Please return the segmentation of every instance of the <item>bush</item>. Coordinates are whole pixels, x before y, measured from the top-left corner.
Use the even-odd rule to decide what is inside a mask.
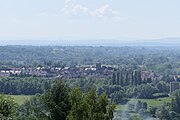
[[[137,86],[134,91],[134,95],[137,95],[138,98],[143,99],[152,99],[153,98],[153,94],[157,93],[158,91],[155,87],[150,84],[145,84],[147,85],[143,84],[138,86]]]
[[[169,95],[165,93],[157,93],[152,95],[154,96],[151,98],[155,99],[158,98],[169,97]]]

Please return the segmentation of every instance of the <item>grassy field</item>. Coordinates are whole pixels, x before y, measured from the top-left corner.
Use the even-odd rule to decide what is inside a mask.
[[[159,106],[165,102],[171,102],[172,98],[170,97],[165,97],[165,98],[151,99],[134,99],[134,98],[129,101],[129,103],[134,103],[134,104],[139,101],[143,102],[147,102],[148,106],[148,107]],[[125,105],[117,105],[116,110],[126,110],[127,108],[127,106]]]
[[[7,95],[10,96],[13,98],[14,98],[15,103],[19,104],[19,105],[23,104],[26,100],[30,99],[31,96],[29,95]]]
[[[139,101],[143,102],[147,102],[149,108],[150,107],[159,106],[165,102],[171,102],[172,98],[170,97],[165,97],[165,98],[151,99],[131,99],[130,103],[135,103]]]
[[[172,98],[170,97],[164,97],[166,98],[151,99],[132,99],[128,102],[134,104],[135,104],[139,101],[143,102],[147,102],[148,106],[149,107],[160,106],[165,102],[171,102]],[[133,120],[143,120],[143,119],[139,117],[139,114],[134,112],[130,112],[130,115]],[[127,109],[127,105],[117,105],[116,108],[117,111],[126,111]]]

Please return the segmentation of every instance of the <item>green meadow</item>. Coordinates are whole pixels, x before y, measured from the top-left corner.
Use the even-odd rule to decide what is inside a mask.
[[[131,103],[135,104],[139,101],[143,102],[147,102],[148,106],[149,107],[160,106],[164,103],[167,102],[171,102],[172,98],[170,97],[166,97],[164,98],[150,99],[136,99],[134,98],[129,101],[129,103]],[[123,110],[126,110],[127,109],[127,105],[117,105],[116,110],[121,110],[119,111]]]
[[[7,95],[9,96],[13,98],[14,98],[15,103],[17,103],[19,105],[23,104],[25,101],[30,99],[31,95]]]
[[[165,98],[150,99],[138,99],[132,98],[134,99],[129,100],[129,103],[135,104],[139,101],[143,102],[147,102],[148,106],[148,108],[157,106],[161,106],[162,104],[166,102],[167,103],[168,102],[172,102],[170,101],[174,98],[169,97],[165,97]],[[130,115],[133,120],[142,120],[144,119],[140,118],[138,114],[134,112],[130,112]],[[127,110],[127,105],[117,105],[116,108],[117,111],[120,111]],[[158,120],[154,118],[153,120]]]

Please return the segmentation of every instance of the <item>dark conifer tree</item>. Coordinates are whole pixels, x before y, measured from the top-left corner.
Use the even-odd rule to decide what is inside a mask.
[[[113,72],[112,79],[112,85],[115,85],[116,83],[116,76],[115,72]]]
[[[123,77],[122,70],[120,73],[120,85],[123,86],[124,86]]]
[[[117,75],[117,79],[116,84],[119,85],[120,83],[120,73],[118,69]]]

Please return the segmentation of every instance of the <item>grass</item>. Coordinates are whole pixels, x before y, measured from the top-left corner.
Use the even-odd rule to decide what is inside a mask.
[[[167,102],[171,102],[172,98],[170,97],[166,97],[164,98],[152,99],[133,99],[132,102],[134,100],[134,104],[135,103],[140,100],[142,102],[147,102],[148,106],[149,107],[160,106],[164,103]]]
[[[136,99],[134,98],[129,101],[129,103],[133,103],[134,104],[139,101],[143,102],[147,102],[149,108],[150,107],[160,106],[165,102],[171,102],[172,98],[170,97],[165,97],[165,98],[151,99]],[[117,110],[123,111],[121,110],[127,110],[127,105],[117,105],[116,107],[116,111]]]
[[[116,110],[122,111],[127,109],[127,106],[125,105],[117,105],[116,108]]]
[[[139,101],[143,102],[147,102],[148,106],[148,108],[151,107],[160,106],[164,103],[167,102],[171,102],[172,98],[170,97],[166,97],[164,98],[150,99],[136,99],[134,98],[129,101],[129,103],[135,104]],[[133,111],[129,111],[130,115],[133,120],[142,120],[144,119],[140,118],[139,114],[134,112],[134,109]],[[127,105],[117,105],[116,108],[116,110],[121,112],[122,111],[127,110]]]
[[[137,113],[130,113],[131,118],[134,120],[143,120],[142,117],[141,119]]]
[[[25,101],[30,99],[31,96],[29,95],[7,95],[9,96],[13,98],[14,98],[15,103],[19,104],[17,105],[22,105]]]
[[[143,102],[147,102],[149,108],[151,106],[152,107],[156,106],[160,106],[164,103],[167,102],[171,102],[172,98],[170,97],[165,97],[165,98],[151,99],[133,99],[129,102],[134,103],[135,103],[139,101]]]

